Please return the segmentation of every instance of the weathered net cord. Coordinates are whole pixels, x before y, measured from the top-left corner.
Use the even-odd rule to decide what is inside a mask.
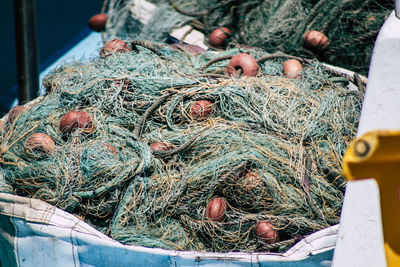
[[[180,202],[188,202],[189,200],[198,198],[198,197],[206,192],[208,192],[217,185],[221,183],[227,179],[232,177],[236,177],[239,173],[243,171],[249,163],[247,160],[242,163],[227,173],[221,176],[217,179],[207,184],[206,186],[199,190],[190,194],[186,195]]]
[[[347,41],[346,43],[340,45],[345,46],[349,46],[356,43],[363,43],[368,40],[372,38],[374,38],[375,39],[380,29],[377,29],[377,30],[366,32],[366,33],[362,35]],[[326,55],[334,54],[339,52],[344,48],[342,47],[338,48],[334,48],[330,49],[326,52]]]
[[[209,129],[204,128],[206,129],[203,129],[188,141],[184,143],[177,148],[173,150],[163,151],[157,150],[153,150],[153,155],[163,157],[167,156],[171,156],[178,153],[182,152],[189,148],[199,137],[202,134]]]
[[[266,60],[277,58],[285,58],[296,59],[296,60],[310,64],[312,63],[312,61],[307,59],[302,58],[294,56],[281,54],[272,54],[270,55],[269,55],[256,59],[257,62],[262,62]]]
[[[148,49],[157,55],[161,57],[165,57],[165,55],[161,53],[158,49],[149,42],[147,41],[133,40],[135,41],[131,41],[130,43],[133,50],[138,51],[136,47],[136,45],[138,45]]]
[[[354,74],[354,79],[359,90],[364,93],[365,91],[366,86],[363,82],[359,74],[355,73]]]
[[[105,0],[103,3],[101,11],[102,14],[104,14],[106,10],[109,0]]]
[[[179,42],[180,44],[184,43],[184,41],[189,34],[193,32],[194,28],[191,28],[187,30],[180,39]]]
[[[193,20],[188,24],[191,26],[195,29],[200,31],[204,31],[205,29],[205,27],[203,23],[197,20]]]
[[[209,61],[200,68],[199,71],[202,71],[211,65],[217,62],[229,59],[230,59],[235,55],[224,55],[226,56],[221,56],[213,59]]]
[[[146,111],[140,118],[135,128],[134,129],[133,134],[138,138],[140,138],[140,135],[143,127],[145,123],[149,116],[161,105],[167,100],[170,95],[171,97],[171,93],[168,93],[161,97],[156,100]]]
[[[306,156],[305,164],[305,168],[303,178],[301,185],[305,193],[306,197],[306,199],[312,210],[317,216],[317,217],[322,220],[326,220],[322,213],[316,206],[312,198],[311,192],[310,189],[310,181],[311,177],[309,174],[311,168],[312,162],[310,155]]]
[[[282,246],[284,246],[291,245],[295,243],[300,239],[296,238],[291,238],[293,239],[290,239],[278,242],[271,244],[265,245],[262,247],[266,250],[270,250],[278,248]]]
[[[170,3],[172,7],[176,9],[179,12],[183,14],[188,16],[192,16],[196,17],[197,16],[202,16],[207,14],[209,12],[189,12],[182,9],[176,5],[176,4],[173,0],[169,0]]]
[[[353,77],[345,73],[338,71],[335,70],[331,68],[327,67],[326,67],[323,65],[326,70],[333,74],[337,76],[339,76],[343,77],[356,84],[357,83],[356,79],[358,79],[354,76],[358,75],[357,76],[361,84],[365,85],[365,83],[364,83],[359,75],[360,74],[354,73]]]

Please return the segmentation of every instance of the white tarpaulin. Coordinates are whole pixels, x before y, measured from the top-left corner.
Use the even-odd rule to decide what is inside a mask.
[[[0,193],[0,256],[1,266],[22,266],[26,267],[51,266],[161,266],[330,266],[338,230],[338,226],[333,226],[317,232],[303,239],[288,251],[282,254],[274,253],[213,253],[189,251],[176,251],[123,245],[106,236],[76,217],[42,201],[8,194]]]

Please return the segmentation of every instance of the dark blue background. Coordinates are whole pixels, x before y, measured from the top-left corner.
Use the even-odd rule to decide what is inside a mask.
[[[81,39],[90,33],[87,24],[91,16],[100,12],[103,4],[103,0],[36,0],[37,20],[37,28],[38,50],[40,66],[40,71],[46,68],[53,61],[64,53]],[[3,15],[0,18],[0,31],[2,35],[0,45],[0,50],[2,53],[0,63],[0,115],[2,116],[10,107],[12,99],[17,97],[17,92],[9,90],[17,83],[16,68],[16,62],[14,16],[14,4],[13,0],[0,0],[0,9]]]

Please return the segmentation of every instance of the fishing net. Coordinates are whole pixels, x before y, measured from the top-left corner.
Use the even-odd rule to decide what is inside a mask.
[[[269,54],[260,50],[231,49],[222,53],[206,52],[197,56],[173,50],[162,43],[134,42],[136,51],[115,54],[105,57],[95,57],[89,61],[65,64],[47,76],[44,81],[47,91],[46,95],[31,103],[20,112],[10,112],[1,132],[1,171],[6,183],[2,182],[0,190],[43,200],[76,215],[121,243],[178,250],[226,251],[284,251],[302,238],[316,231],[338,223],[341,209],[345,185],[340,166],[343,154],[349,141],[355,136],[363,95],[362,91],[347,89],[350,80],[333,74],[317,61],[302,61],[304,68],[300,79],[285,78],[282,72],[282,64],[289,56],[282,54]],[[247,52],[257,59],[260,67],[259,75],[253,77],[226,75],[226,69],[230,58],[240,52]],[[59,126],[63,115],[76,109],[91,115],[90,130],[81,127],[67,134]],[[211,199],[221,198],[227,204],[222,219],[216,220],[207,215],[207,205]],[[54,141],[54,147],[38,149],[31,146],[30,136],[35,133],[45,133]],[[254,229],[257,222],[268,222],[279,237],[271,241],[257,235]],[[193,104],[199,101],[209,101],[211,108],[206,116],[193,116]],[[161,141],[165,149],[154,149],[153,144]]]
[[[107,32],[110,36],[135,38],[143,34],[158,33],[147,35],[154,41],[166,41],[160,38],[169,32],[168,30],[188,24],[194,28],[201,31],[207,36],[215,29],[222,26],[228,27],[231,32],[228,46],[233,47],[241,44],[259,47],[271,53],[278,50],[302,57],[317,58],[328,63],[336,65],[359,72],[363,75],[367,74],[375,38],[385,19],[394,8],[394,0],[341,0],[337,1],[317,0],[303,0],[243,1],[231,0],[219,1],[211,0],[207,1],[191,0],[187,1],[169,0],[151,0],[159,6],[147,25],[143,25],[133,18],[137,15],[134,8],[138,1],[132,0],[118,0],[110,2],[110,8]],[[320,31],[328,37],[330,42],[329,49],[323,53],[316,53],[307,49],[303,48],[303,35],[310,30]]]

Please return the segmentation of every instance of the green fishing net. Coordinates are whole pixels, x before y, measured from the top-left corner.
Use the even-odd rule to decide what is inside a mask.
[[[279,0],[263,1],[257,0],[249,1],[227,0],[220,1],[212,0],[191,0],[187,1],[175,0],[150,0],[159,7],[145,26],[133,17],[138,17],[134,11],[138,1],[132,0],[116,0],[109,3],[109,19],[107,23],[107,34],[110,36],[126,38],[135,38],[144,36],[154,41],[164,41],[165,36],[173,29],[188,24],[201,31],[207,36],[215,29],[222,26],[228,27],[232,33],[228,41],[231,48],[239,44],[259,47],[271,53],[279,50],[294,55],[311,58],[317,58],[322,61],[359,72],[365,76],[368,72],[369,64],[375,38],[385,19],[394,8],[394,1],[388,0]],[[329,49],[323,53],[315,53],[303,47],[303,35],[310,30],[320,31],[328,37],[330,42]]]
[[[121,243],[169,249],[228,252],[233,251],[284,251],[305,236],[339,222],[345,184],[340,167],[343,154],[348,144],[355,135],[363,96],[362,91],[348,89],[349,80],[331,73],[318,61],[304,61],[301,79],[285,78],[281,67],[287,56],[283,54],[272,55],[260,50],[231,49],[222,53],[206,52],[197,56],[172,50],[169,46],[158,43],[142,42],[135,51],[94,58],[86,62],[74,62],[61,66],[45,78],[46,94],[28,105],[21,113],[10,113],[1,130],[1,172],[4,179],[0,185],[0,190],[43,200],[75,215]],[[254,77],[235,77],[225,74],[229,59],[240,52],[246,52],[259,60],[260,72]],[[90,115],[94,131],[78,129],[67,135],[60,130],[60,119],[71,110],[83,111]],[[223,198],[227,205],[223,220],[216,221],[205,215],[208,201],[216,197]],[[29,147],[29,137],[35,133],[45,133],[55,141],[53,152]],[[255,225],[261,221],[268,221],[279,236],[275,243],[268,242],[254,232]],[[212,102],[212,113],[201,118],[192,116],[193,104],[200,100]],[[163,142],[167,150],[153,150],[150,146],[157,142]]]

